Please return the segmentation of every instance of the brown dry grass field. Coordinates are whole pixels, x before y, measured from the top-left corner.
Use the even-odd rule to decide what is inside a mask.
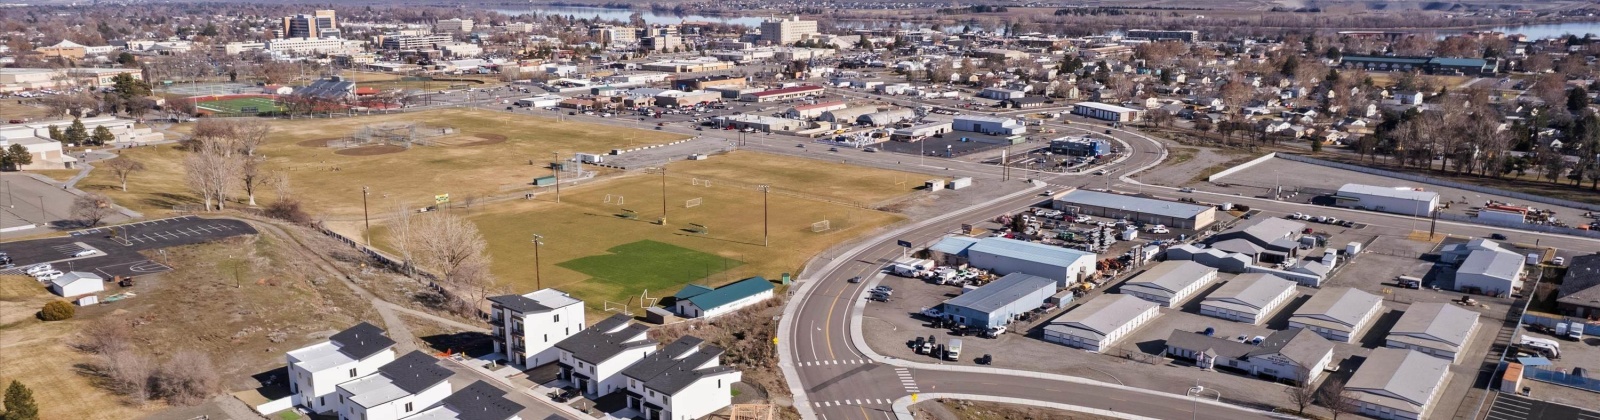
[[[42,175],[48,178],[58,181],[65,181],[76,175],[79,171],[75,169],[54,169],[50,170],[31,170],[26,172]]]
[[[274,134],[260,152],[268,157],[268,168],[286,171],[295,194],[315,213],[333,216],[359,216],[362,211],[361,186],[369,186],[373,208],[393,208],[398,201],[417,206],[430,205],[435,194],[450,194],[454,198],[506,194],[529,185],[534,177],[551,174],[546,165],[557,152],[567,159],[575,152],[598,153],[626,145],[630,135],[638,143],[653,144],[679,140],[682,136],[664,133],[478,110],[450,109],[442,110],[337,119],[273,120]],[[139,160],[150,168],[131,177],[125,194],[114,176],[107,170],[96,170],[78,186],[86,190],[106,192],[123,205],[148,214],[161,214],[175,204],[198,203],[198,198],[183,184],[182,152],[169,145],[123,150],[123,154]],[[417,146],[403,152],[382,154],[336,153],[321,140],[348,137],[365,124],[415,122],[436,127],[454,127],[458,133],[435,139],[443,146]],[[507,140],[496,143],[501,135]]]
[[[648,289],[652,298],[673,294],[685,283],[704,280],[713,286],[756,275],[776,280],[783,273],[796,273],[806,259],[834,245],[904,218],[895,214],[774,194],[770,195],[770,245],[763,247],[762,194],[752,188],[712,183],[712,187],[694,186],[690,177],[667,177],[667,226],[654,223],[661,215],[661,176],[650,174],[633,174],[563,189],[560,204],[547,193],[536,200],[501,204],[468,213],[486,237],[494,263],[492,270],[501,285],[518,294],[536,289],[531,240],[534,233],[544,236],[540,253],[543,287],[557,287],[587,301],[591,310],[603,309],[605,301],[624,302]],[[911,174],[868,168],[848,168],[861,179],[878,180],[847,183],[824,190],[806,189],[839,173],[837,168],[811,160],[746,152],[715,156],[706,161],[679,161],[668,166],[669,174],[708,173],[737,175],[753,183],[757,179],[782,188],[834,194],[838,197],[887,197],[912,192],[910,184],[895,186],[893,179]],[[605,254],[614,247],[650,240],[730,259],[729,267],[683,267],[665,262],[639,261],[636,270],[650,271],[655,267],[674,267],[688,272],[664,274],[671,279],[647,281],[636,278],[604,279],[558,265],[571,260]],[[828,218],[832,231],[812,233],[811,224]],[[374,242],[384,249],[387,235],[383,228],[374,228]],[[747,177],[733,168],[764,168],[769,170]],[[626,209],[637,211],[637,221],[617,216]],[[701,205],[686,209],[686,199],[702,198]],[[694,233],[692,224],[706,225],[708,234]],[[625,204],[614,204],[619,197]]]
[[[136,408],[109,402],[117,400],[115,396],[95,386],[89,377],[77,373],[75,365],[92,362],[92,357],[73,350],[68,345],[85,321],[81,318],[47,323],[39,320],[34,315],[43,304],[55,298],[34,278],[22,276],[0,276],[0,357],[6,361],[0,363],[0,383],[8,384],[13,380],[19,380],[32,390],[40,406],[41,419],[81,419],[85,420],[138,418],[160,407]]]

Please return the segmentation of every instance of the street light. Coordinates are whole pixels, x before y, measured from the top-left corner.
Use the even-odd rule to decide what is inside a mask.
[[[539,259],[539,249],[542,244],[542,235],[536,234],[536,233],[532,235],[532,242],[534,246],[534,259],[536,279],[536,290],[542,290],[542,280]]]

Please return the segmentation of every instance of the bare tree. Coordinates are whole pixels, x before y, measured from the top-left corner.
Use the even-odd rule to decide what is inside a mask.
[[[73,344],[75,348],[81,351],[94,354],[108,354],[121,350],[132,348],[132,335],[129,323],[119,318],[110,317],[96,319],[83,327],[77,339]]]
[[[151,398],[152,378],[155,371],[154,365],[148,357],[140,354],[129,347],[125,347],[101,354],[103,373],[107,381],[107,385],[110,390],[127,398],[132,405],[141,406]]]
[[[92,227],[97,225],[105,218],[116,213],[110,198],[98,193],[87,193],[75,198],[69,212],[86,227]]]
[[[121,191],[127,192],[127,180],[133,173],[145,170],[145,166],[140,162],[131,158],[123,156],[120,156],[105,162],[104,167],[108,168],[119,180],[121,184]]]
[[[268,172],[264,179],[264,183],[272,187],[276,197],[280,200],[290,199],[293,195],[292,183],[287,173],[281,170],[273,170]]]
[[[1291,403],[1295,405],[1297,409],[1297,414],[1304,415],[1305,409],[1317,400],[1318,390],[1313,381],[1300,380],[1294,385],[1285,389]],[[1298,378],[1310,378],[1310,368],[1301,364],[1296,363],[1294,369]]]
[[[255,156],[254,154],[261,145],[265,143],[272,131],[272,127],[264,122],[258,121],[251,121],[234,125],[233,132],[233,136],[240,151],[247,156]]]
[[[1328,379],[1318,394],[1318,400],[1331,411],[1333,420],[1337,420],[1341,414],[1356,413],[1359,409],[1359,401],[1354,394],[1346,389],[1345,379],[1336,377]]]
[[[463,218],[452,214],[435,214],[418,218],[414,231],[414,240],[418,253],[417,257],[422,266],[433,270],[457,297],[460,312],[472,313],[494,282],[489,272],[490,260],[486,250],[488,245],[475,225]]]
[[[261,167],[264,162],[264,159],[246,156],[239,156],[240,161],[238,175],[247,198],[249,206],[253,207],[257,206],[255,198],[256,192],[263,184],[267,182],[267,171]]]
[[[235,158],[230,142],[220,139],[197,138],[197,142],[191,147],[192,151],[184,158],[185,180],[189,187],[201,195],[207,211],[224,209],[226,200],[234,185],[235,180],[242,167],[242,160]]]
[[[155,374],[154,381],[157,394],[173,405],[193,405],[201,403],[221,389],[222,382],[220,373],[209,356],[201,351],[185,349],[176,352]]]

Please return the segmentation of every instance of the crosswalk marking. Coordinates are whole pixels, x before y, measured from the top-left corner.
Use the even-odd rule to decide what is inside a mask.
[[[822,401],[814,402],[813,405],[817,407],[853,406],[878,405],[884,405],[893,404],[891,399],[858,399],[842,400]]]
[[[908,369],[901,367],[895,367],[896,374],[905,390],[913,393],[920,392],[920,389],[917,385],[914,378]]]
[[[853,359],[841,359],[839,360],[822,360],[802,362],[798,363],[796,366],[803,367],[830,365],[852,365],[869,363],[865,360]]]

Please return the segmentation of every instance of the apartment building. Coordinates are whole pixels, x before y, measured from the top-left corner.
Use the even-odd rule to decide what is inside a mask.
[[[490,323],[494,342],[494,352],[502,356],[514,367],[527,369],[554,362],[558,359],[557,343],[582,331],[586,322],[583,302],[561,291],[553,289],[545,289],[522,295],[509,295],[489,297],[492,306]]]

